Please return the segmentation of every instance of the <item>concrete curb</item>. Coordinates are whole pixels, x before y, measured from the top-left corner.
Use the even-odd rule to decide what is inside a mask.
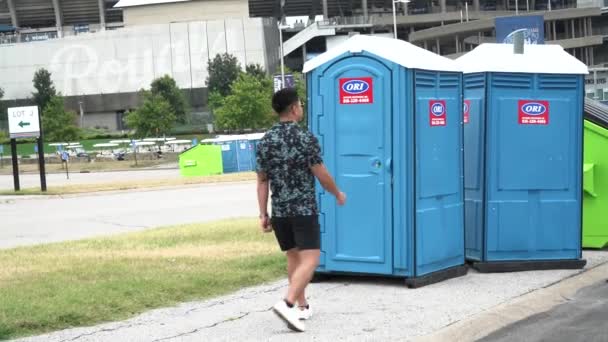
[[[475,341],[509,325],[539,313],[547,311],[570,300],[575,293],[582,288],[589,286],[606,278],[608,274],[608,262],[606,262],[546,287],[528,293],[507,302],[497,305],[489,310],[478,313],[465,320],[459,321],[433,333],[413,339],[414,341],[421,342],[447,341],[456,342]]]

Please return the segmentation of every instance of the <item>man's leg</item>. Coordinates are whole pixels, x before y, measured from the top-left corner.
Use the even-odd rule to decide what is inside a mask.
[[[293,303],[304,295],[305,289],[309,283],[319,262],[320,250],[318,249],[313,250],[302,250],[298,251],[299,263],[291,276],[291,278],[288,293],[286,298],[289,303]]]
[[[287,264],[288,278],[291,286],[292,281],[292,277],[295,271],[298,267],[300,263],[299,250],[296,248],[288,250],[286,253],[287,257]],[[305,295],[305,291],[303,291],[296,299],[299,306],[305,306],[308,304]]]

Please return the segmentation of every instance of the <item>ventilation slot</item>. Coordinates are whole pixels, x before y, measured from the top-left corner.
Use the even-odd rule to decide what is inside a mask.
[[[540,75],[539,78],[539,89],[577,89],[578,84],[578,80],[577,76],[552,75]]]
[[[483,88],[485,85],[485,75],[483,74],[472,74],[468,75],[465,75],[464,79],[465,87],[466,89],[470,89]]]
[[[416,74],[416,86],[419,87],[435,87],[437,82],[436,80],[438,76],[434,73],[417,71]]]
[[[440,88],[458,88],[460,83],[460,75],[458,74],[446,73],[441,73],[439,76],[439,82]]]
[[[500,88],[531,88],[532,82],[532,75],[494,75],[493,77],[492,86]]]

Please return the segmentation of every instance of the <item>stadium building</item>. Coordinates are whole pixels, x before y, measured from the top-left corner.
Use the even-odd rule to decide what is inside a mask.
[[[203,122],[207,116],[206,65],[218,53],[230,53],[237,57],[241,65],[260,64],[273,73],[277,71],[281,56],[279,28],[280,23],[286,66],[299,70],[305,61],[327,50],[354,34],[368,34],[394,36],[393,0],[79,0],[0,0],[0,85],[5,91],[5,101],[12,105],[26,104],[33,90],[32,81],[35,70],[43,67],[51,71],[56,88],[66,97],[66,107],[83,114],[85,127],[102,127],[112,131],[124,129],[122,118],[125,111],[137,107],[141,101],[138,90],[148,87],[153,79],[167,74],[173,77],[186,94],[198,119]],[[500,40],[500,24],[510,16],[522,21],[536,19],[536,29],[546,44],[560,44],[570,53],[591,67],[592,71],[587,80],[587,96],[608,101],[608,67],[608,50],[604,43],[608,34],[607,7],[603,0],[412,0],[406,3],[395,1],[396,37],[453,59],[482,43]]]

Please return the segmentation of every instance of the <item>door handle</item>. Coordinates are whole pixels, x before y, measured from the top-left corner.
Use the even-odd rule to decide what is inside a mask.
[[[377,158],[373,158],[372,160],[371,158],[371,172],[376,174],[379,173],[379,172],[382,167],[382,162],[381,160]]]

